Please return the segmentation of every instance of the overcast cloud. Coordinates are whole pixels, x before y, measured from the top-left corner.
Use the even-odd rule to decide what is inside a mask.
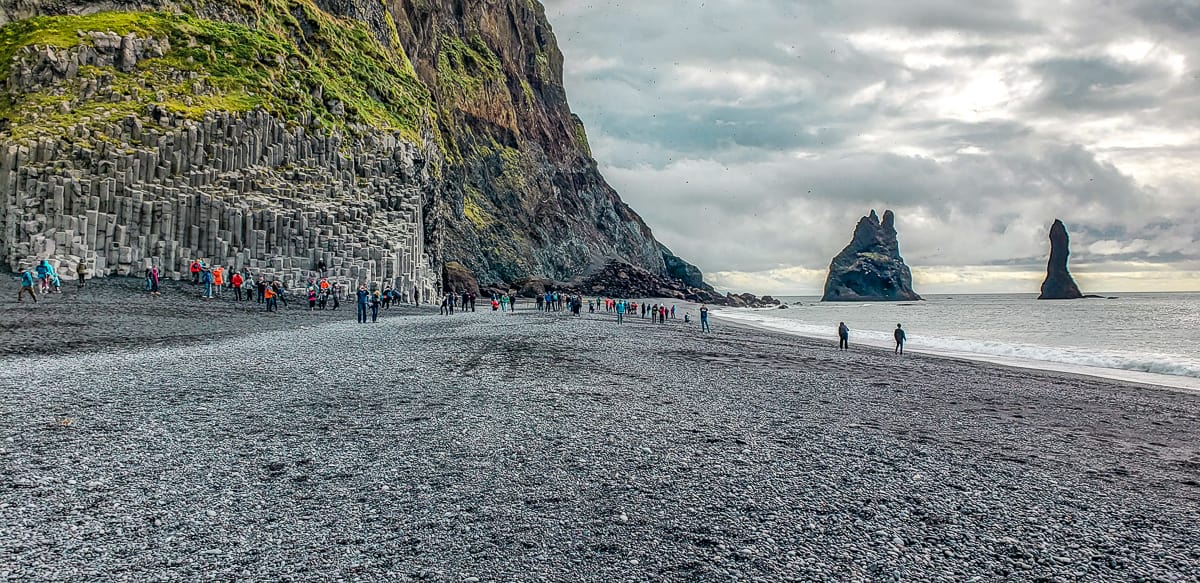
[[[999,0],[836,0],[647,0],[614,2],[543,0],[566,58],[566,84],[573,108],[584,120],[603,173],[671,249],[702,268],[716,286],[765,293],[819,293],[830,259],[845,245],[858,218],[872,209],[897,211],[902,253],[913,270],[918,292],[1036,291],[1044,272],[1048,226],[1062,218],[1073,235],[1073,268],[1086,291],[1199,290],[1200,199],[1200,3],[1189,0],[1143,0],[1079,2]]]

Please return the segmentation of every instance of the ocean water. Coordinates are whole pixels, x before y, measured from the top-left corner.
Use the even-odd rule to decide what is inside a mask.
[[[820,303],[816,297],[779,298],[790,305],[790,309],[725,309],[714,313],[715,320],[725,318],[791,334],[828,339],[835,348],[837,323],[845,321],[851,330],[850,343],[892,348],[892,330],[901,322],[908,334],[908,350],[1031,368],[1069,372],[1160,385],[1200,390],[1200,293],[1103,294],[1117,298],[1067,301],[1038,301],[1035,295],[943,295],[928,297],[925,302],[897,303]]]

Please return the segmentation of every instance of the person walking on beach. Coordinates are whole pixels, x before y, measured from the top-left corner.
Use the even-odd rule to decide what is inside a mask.
[[[79,289],[82,289],[85,285],[85,281],[88,274],[88,271],[86,263],[82,262],[78,264],[76,269],[77,275],[77,284]]]
[[[709,320],[709,310],[706,304],[702,304],[700,311],[700,317],[702,328],[702,333],[710,333],[711,331]]]
[[[904,345],[906,341],[906,333],[902,328],[901,324],[897,324],[896,330],[894,332],[894,337],[896,344],[895,353],[901,355],[904,353]]]
[[[27,292],[35,304],[39,301],[35,291],[35,281],[33,273],[26,269],[21,269],[19,273],[20,279],[20,288],[18,294],[18,303],[23,303],[23,297]]]
[[[849,329],[844,322],[840,322],[838,327],[839,347],[839,351],[844,350],[848,350],[848,343]]]
[[[616,309],[617,319],[618,324],[622,324],[623,320],[626,310],[626,304],[622,301],[618,301],[616,305]]]
[[[370,299],[371,321],[373,323],[377,323],[381,302],[380,292],[377,290],[372,293]]]
[[[160,276],[157,266],[153,266],[147,270],[147,277],[150,295],[155,296],[161,295],[160,290]]]

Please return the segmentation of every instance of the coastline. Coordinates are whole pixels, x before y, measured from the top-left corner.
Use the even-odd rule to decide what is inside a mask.
[[[5,528],[0,554],[13,559],[0,572],[15,579],[142,578],[165,573],[172,578],[522,580],[762,579],[843,580],[1072,579],[1190,579],[1200,576],[1200,560],[1191,541],[1200,539],[1200,394],[1170,390],[1132,390],[1120,383],[918,355],[898,359],[879,349],[840,353],[811,340],[714,322],[714,335],[701,335],[678,320],[657,325],[635,317],[620,327],[608,315],[488,311],[444,317],[429,310],[359,326],[347,310],[340,319],[283,318],[281,328],[237,326],[233,334],[131,350],[0,357],[0,522]],[[234,323],[256,321],[231,311]]]
[[[975,353],[941,351],[922,348],[905,347],[905,353],[932,358],[939,358],[1030,372],[1044,373],[1072,378],[1103,380],[1119,384],[1147,389],[1166,389],[1193,392],[1200,392],[1200,379],[1162,374],[1145,373],[1120,369],[1110,369],[1027,359],[1008,358]],[[726,317],[720,320],[730,325],[751,329],[761,332],[809,340],[815,343],[814,347],[835,346],[834,331],[826,337],[785,330],[750,321]],[[852,350],[862,350],[877,351],[882,354],[891,354],[891,348],[875,344],[855,343]],[[719,316],[722,310],[713,313]]]

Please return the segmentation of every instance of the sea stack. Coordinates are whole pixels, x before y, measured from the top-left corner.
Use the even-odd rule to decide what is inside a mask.
[[[1064,224],[1060,220],[1056,219],[1051,227],[1049,236],[1051,244],[1051,250],[1047,270],[1047,276],[1041,287],[1041,294],[1038,299],[1044,300],[1063,299],[1078,299],[1084,297],[1068,270],[1069,246],[1069,236]]]
[[[884,212],[882,222],[873,209],[869,216],[863,217],[858,224],[851,242],[831,263],[822,301],[918,301],[923,299],[912,289],[911,272],[899,253],[894,213],[889,210]]]

